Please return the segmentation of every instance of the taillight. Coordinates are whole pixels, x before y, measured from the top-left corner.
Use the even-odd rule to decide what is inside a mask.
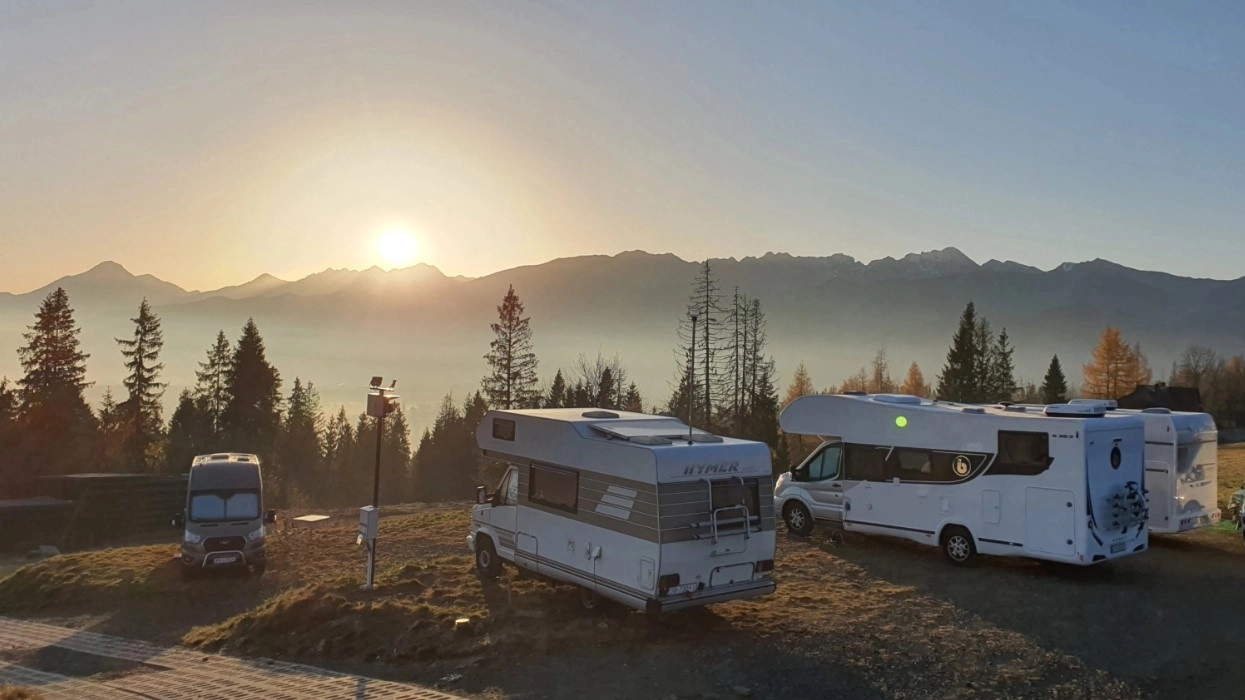
[[[761,560],[756,563],[756,569],[758,573],[770,572],[773,570],[774,564],[774,560]]]
[[[675,573],[661,576],[659,580],[659,587],[663,592],[679,585],[680,581],[679,574]]]

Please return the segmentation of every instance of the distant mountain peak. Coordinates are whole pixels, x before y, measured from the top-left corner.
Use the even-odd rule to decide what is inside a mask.
[[[106,275],[109,276],[133,276],[131,272],[121,264],[114,261],[104,261],[94,266],[81,275],[100,276]]]

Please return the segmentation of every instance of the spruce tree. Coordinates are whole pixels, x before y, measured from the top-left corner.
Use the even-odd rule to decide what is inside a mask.
[[[536,408],[540,404],[540,396],[536,371],[538,362],[533,350],[530,318],[524,315],[524,305],[511,285],[501,304],[497,308],[499,320],[489,325],[496,337],[490,342],[490,351],[484,357],[491,371],[482,381],[482,386],[490,405],[500,409]]]
[[[207,361],[198,364],[200,369],[196,372],[196,383],[194,394],[196,398],[202,399],[214,433],[219,438],[223,429],[223,416],[230,399],[229,390],[229,375],[233,360],[233,351],[224,331],[220,330],[213,345],[207,350]]]
[[[90,384],[86,378],[86,361],[89,355],[81,351],[78,338],[79,332],[67,293],[58,287],[41,302],[35,322],[23,336],[26,343],[18,352],[24,375],[18,380],[19,420],[15,461],[25,477],[41,473],[57,474],[91,469],[95,460],[92,454],[96,442],[97,420],[84,397],[84,391]]]
[[[679,344],[676,350],[678,384],[672,402],[676,397],[695,397],[695,404],[692,408],[691,419],[693,424],[709,429],[716,417],[714,406],[719,405],[723,389],[723,378],[729,378],[723,367],[729,359],[723,352],[725,326],[728,320],[728,312],[721,307],[720,287],[709,260],[701,264],[692,284],[685,315],[681,320],[677,335]],[[679,415],[687,421],[689,415],[685,412]],[[690,376],[692,384],[686,386]]]
[[[323,471],[323,450],[322,435],[324,424],[318,393],[313,383],[309,382],[304,385],[300,378],[296,377],[292,387],[285,418],[276,447],[276,463],[271,470],[278,489],[273,495],[274,501],[287,506],[300,501],[319,504],[325,496],[326,481]]]
[[[223,438],[228,450],[258,454],[265,462],[270,460],[280,427],[282,398],[280,394],[281,379],[278,370],[267,361],[264,342],[254,321],[249,319],[235,348],[228,372],[227,391],[229,398],[221,418]]]
[[[138,317],[131,319],[135,326],[133,337],[129,339],[116,339],[121,351],[128,374],[122,382],[129,396],[119,407],[124,419],[124,459],[129,470],[154,471],[161,460],[156,450],[163,425],[161,401],[166,385],[159,381],[159,373],[165,366],[158,360],[164,342],[159,317],[152,312],[145,297],[140,304]]]
[[[559,408],[568,407],[567,398],[568,389],[561,369],[558,369],[553,380],[544,403],[544,408]]]
[[[1067,383],[1058,356],[1053,356],[1040,389],[1041,402],[1047,404],[1059,404],[1067,402]]]
[[[643,399],[635,383],[631,381],[623,398],[623,404],[620,408],[623,410],[633,412],[644,412]]]
[[[97,450],[99,470],[105,472],[116,472],[123,471],[126,465],[125,447],[127,437],[128,417],[121,406],[116,403],[110,387],[105,387],[98,413],[98,437]]]
[[[970,301],[963,312],[947,355],[946,363],[937,380],[936,397],[941,400],[961,402],[972,402],[977,401],[981,360],[977,339],[979,328],[978,319],[974,304]]]
[[[1018,387],[1014,374],[1013,348],[1011,344],[1005,327],[1000,333],[996,342],[991,346],[988,356],[988,380],[984,392],[984,401],[993,403],[1013,400]]]
[[[316,505],[341,507],[358,504],[348,498],[353,483],[361,479],[361,475],[353,471],[353,459],[356,449],[356,435],[343,405],[326,427],[324,443],[325,485],[320,494],[321,502]]]
[[[213,451],[216,437],[206,398],[196,397],[187,389],[180,394],[177,406],[170,420],[167,436],[168,441],[165,455],[164,468],[165,473],[176,474],[186,473],[190,468],[194,457]]]

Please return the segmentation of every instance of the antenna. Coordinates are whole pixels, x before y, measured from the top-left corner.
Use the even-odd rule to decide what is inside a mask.
[[[689,359],[690,365],[688,375],[689,380],[686,389],[688,393],[686,399],[688,403],[688,445],[692,444],[693,431],[692,420],[695,398],[693,389],[695,378],[695,359],[696,345],[697,315],[693,314],[691,317],[692,323],[692,337],[689,355]]]

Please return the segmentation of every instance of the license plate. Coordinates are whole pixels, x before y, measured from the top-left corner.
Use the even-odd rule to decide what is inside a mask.
[[[218,557],[214,559],[214,564],[229,564],[236,563],[238,559],[237,556],[227,556],[223,557]]]
[[[690,583],[672,587],[667,590],[667,595],[678,595],[695,592],[698,587],[698,583]]]
[[[1119,553],[1124,551],[1125,547],[1125,543],[1116,543],[1111,545],[1110,550],[1111,553]]]

